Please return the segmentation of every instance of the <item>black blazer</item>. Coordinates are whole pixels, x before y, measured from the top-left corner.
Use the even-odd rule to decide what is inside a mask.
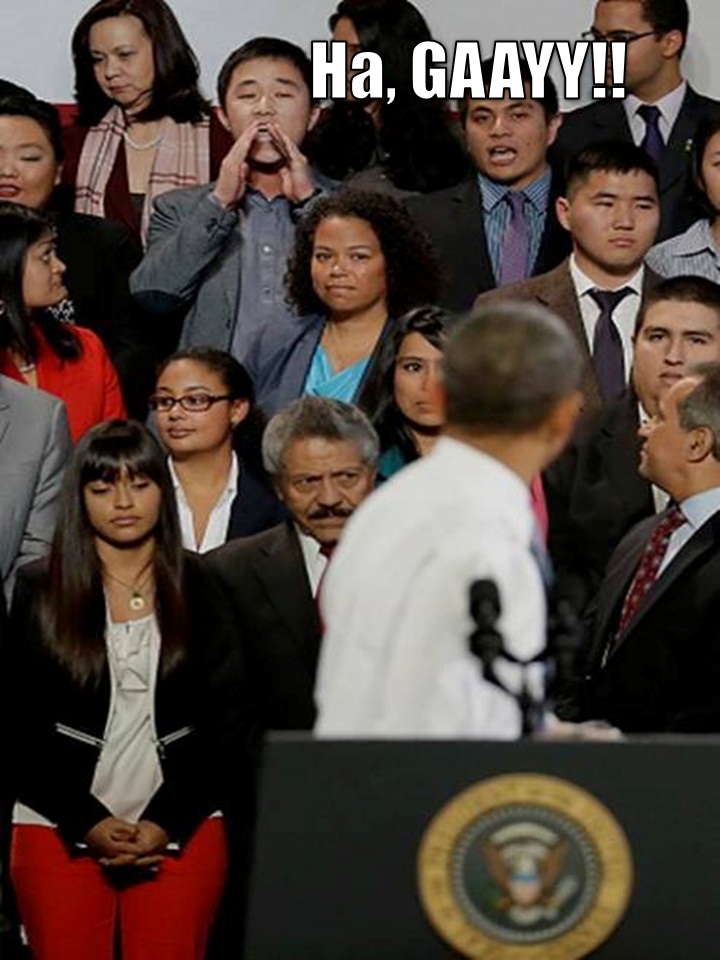
[[[321,636],[321,624],[307,575],[301,547],[293,524],[288,521],[256,536],[233,541],[203,556],[203,560],[221,583],[232,606],[239,635],[242,639],[249,680],[262,722],[269,729],[311,729],[315,721],[314,686]]]
[[[245,466],[241,466],[239,491],[232,503],[226,539],[227,540],[254,535],[276,525],[286,517],[286,511],[274,492],[269,482],[257,472]]]
[[[614,640],[622,605],[645,548],[658,521],[656,516],[642,521],[624,538],[611,559],[592,615],[592,640],[587,679],[562,715],[576,719],[605,718],[626,732],[720,732],[720,513],[716,513],[696,532],[652,586],[620,639]],[[603,660],[607,649],[611,651],[603,666]]]
[[[655,513],[651,484],[638,473],[640,443],[637,433],[639,422],[638,399],[630,390],[582,423],[576,436],[559,459],[545,471],[544,483],[550,523],[548,544],[557,578],[560,594],[582,598],[587,604],[598,590],[611,555],[624,535],[639,521]]]
[[[671,132],[660,167],[660,187],[661,222],[657,238],[660,241],[685,231],[691,224],[706,214],[698,204],[691,171],[690,152],[699,122],[706,116],[720,115],[720,102],[698,94],[688,85],[681,109]],[[634,143],[623,104],[617,100],[603,100],[565,114],[556,142],[551,148],[552,159],[564,171],[570,158],[582,148],[601,141],[616,139]]]
[[[460,312],[469,310],[479,294],[497,286],[486,238],[481,196],[477,176],[473,175],[456,186],[428,194],[409,197],[404,202],[417,223],[429,236],[441,261],[446,280],[439,303],[447,309]],[[553,175],[546,222],[537,257],[532,272],[533,276],[547,272],[562,262],[570,252],[571,246],[569,235],[558,223],[555,213],[555,200],[561,191],[560,177]]]
[[[98,217],[63,210],[55,213],[58,255],[68,268],[64,279],[74,306],[76,323],[93,330],[101,338],[116,368],[129,412],[137,419],[143,420],[147,413],[147,400],[153,389],[155,366],[174,346],[174,341],[166,336],[167,326],[154,321],[148,322],[142,310],[132,299],[129,288],[129,276],[142,259],[142,249],[129,230],[121,224]]]
[[[218,808],[227,810],[229,793],[237,794],[237,781],[250,781],[250,753],[253,729],[239,648],[223,593],[198,559],[188,553],[185,571],[185,590],[190,618],[190,648],[184,660],[164,674],[160,667],[155,694],[155,721],[164,781],[142,815],[163,827],[173,841],[185,842],[204,818]],[[62,665],[50,655],[43,643],[38,616],[38,595],[47,579],[47,560],[24,566],[16,587],[11,616],[11,642],[6,645],[2,668],[4,722],[2,728],[10,759],[10,780],[14,797],[55,823],[69,846],[75,850],[92,826],[111,814],[89,791],[103,739],[110,699],[110,675],[107,663],[97,686],[79,687]]]

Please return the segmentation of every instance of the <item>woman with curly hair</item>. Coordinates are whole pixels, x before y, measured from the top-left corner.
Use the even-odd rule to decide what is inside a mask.
[[[463,179],[467,172],[468,163],[459,139],[453,133],[448,122],[447,103],[439,98],[421,99],[415,93],[413,87],[413,52],[418,43],[433,40],[427,23],[415,5],[407,0],[341,0],[328,22],[333,40],[347,43],[348,65],[354,53],[369,52],[379,54],[383,65],[383,86],[395,90],[394,100],[354,100],[349,89],[350,68],[348,74],[348,98],[335,101],[323,114],[308,139],[307,152],[319,170],[356,188],[379,190],[401,196],[418,192],[424,193],[449,187]]]
[[[317,201],[298,227],[287,275],[289,299],[299,315],[294,330],[267,328],[256,343],[250,363],[259,402],[268,416],[300,395],[309,394],[353,402],[377,361],[384,338],[394,330],[394,320],[413,306],[434,301],[438,293],[440,270],[429,243],[400,204],[389,196],[361,191],[346,190]]]
[[[172,10],[163,0],[99,0],[82,17],[73,33],[72,44],[78,112],[75,125],[68,132],[62,182],[74,189],[76,212],[104,216],[124,223],[145,242],[153,198],[172,189],[203,184],[217,178],[220,164],[232,142],[198,89],[199,66]]]

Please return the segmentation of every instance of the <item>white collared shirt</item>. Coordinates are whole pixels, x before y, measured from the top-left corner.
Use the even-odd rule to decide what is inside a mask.
[[[168,457],[168,464],[174,488],[183,544],[186,549],[203,554],[226,543],[228,529],[233,502],[238,492],[239,482],[239,463],[236,455],[233,451],[230,469],[226,485],[211,511],[201,544],[196,544],[192,511],[173,464],[172,459]]]
[[[687,88],[687,83],[684,79],[675,89],[651,105],[657,107],[660,111],[658,126],[663,140],[667,143],[675,123],[680,112]],[[633,94],[628,94],[624,100],[624,106],[628,122],[635,144],[639,146],[645,138],[647,124],[637,110],[646,103]]]
[[[321,604],[325,628],[316,691],[319,714],[316,734],[327,737],[482,737],[510,739],[520,735],[520,715],[515,699],[483,678],[481,664],[468,648],[474,626],[469,607],[470,588],[478,579],[495,582],[502,608],[497,625],[510,652],[526,660],[544,649],[546,621],[545,595],[540,570],[531,550],[535,521],[528,487],[506,465],[460,441],[443,436],[430,454],[405,468],[373,494],[350,518],[323,582]],[[500,662],[496,673],[513,689],[519,689],[519,674],[516,666]],[[540,672],[531,681],[537,689]]]
[[[637,316],[642,299],[644,272],[642,264],[635,274],[619,286],[629,288],[633,291],[619,303],[612,314],[612,320],[619,332],[622,343],[626,384],[628,381],[633,359],[633,338]],[[595,328],[601,311],[599,306],[591,295],[591,291],[598,289],[598,285],[585,274],[578,265],[574,254],[572,254],[569,263],[570,274],[575,288],[589,352],[592,356]]]
[[[321,553],[321,545],[315,538],[303,532],[296,524],[295,526],[302,552],[306,570],[313,597],[316,596],[320,583],[323,578],[328,561],[328,557]]]

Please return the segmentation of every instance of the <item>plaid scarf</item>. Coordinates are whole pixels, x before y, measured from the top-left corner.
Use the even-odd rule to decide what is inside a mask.
[[[205,118],[197,123],[178,123],[168,116],[161,121],[160,136],[143,207],[141,233],[145,245],[153,200],[166,191],[208,183],[210,176],[209,119]],[[104,199],[106,190],[127,126],[121,107],[114,106],[97,125],[89,129],[82,148],[78,166],[75,194],[75,211],[104,217]]]

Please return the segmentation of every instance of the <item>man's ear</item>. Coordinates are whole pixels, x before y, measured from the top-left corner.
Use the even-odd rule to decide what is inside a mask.
[[[54,186],[58,186],[61,181],[62,170],[63,168],[62,163],[58,163],[54,182]]]
[[[669,31],[661,36],[660,41],[663,56],[667,59],[671,59],[680,55],[680,51],[682,47],[684,38],[680,30],[675,29]]]
[[[445,385],[442,380],[434,379],[431,383],[428,392],[430,401],[438,406],[441,412],[443,424],[447,420],[447,393]]]
[[[313,129],[317,122],[320,116],[321,110],[319,106],[315,105],[311,108],[307,124],[306,133]]]
[[[703,426],[693,428],[687,433],[687,460],[691,463],[698,463],[710,456],[715,457],[715,437],[713,432],[709,427]]]
[[[551,146],[555,141],[564,120],[563,115],[559,113],[550,119],[548,123],[547,146]]]
[[[222,125],[227,131],[231,133],[231,129],[229,121],[225,112],[222,107],[218,107],[217,112],[217,116],[219,120]]]
[[[555,202],[555,208],[558,221],[564,229],[570,232],[570,204],[567,197],[558,197]]]

